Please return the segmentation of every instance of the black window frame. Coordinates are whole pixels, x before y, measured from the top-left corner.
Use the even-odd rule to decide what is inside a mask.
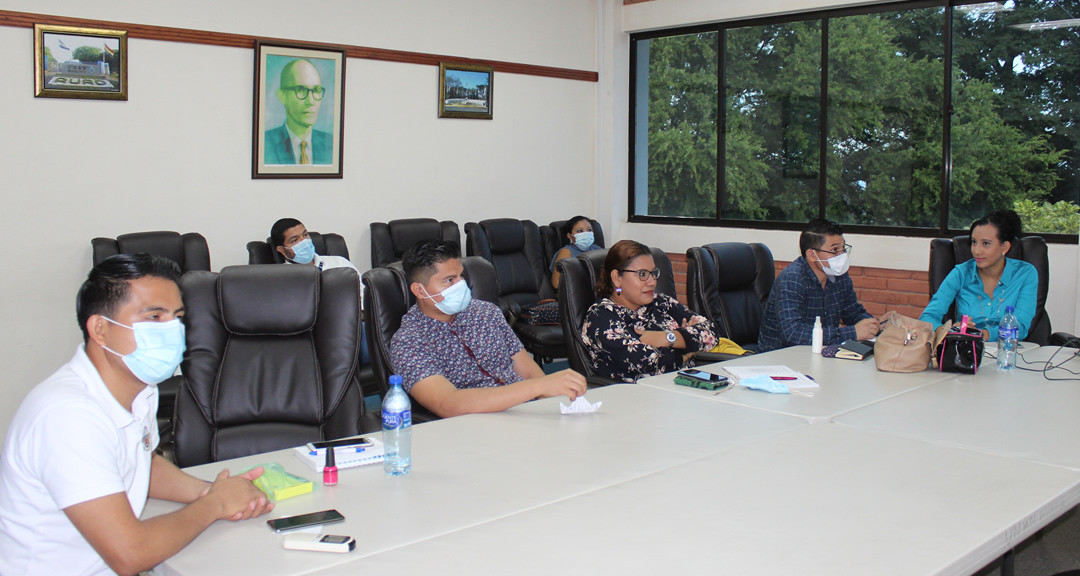
[[[953,66],[953,18],[955,6],[979,3],[975,0],[910,0],[856,7],[818,10],[777,16],[723,21],[716,23],[634,33],[630,34],[629,60],[628,175],[628,222],[724,228],[802,231],[805,222],[729,219],[722,217],[723,195],[726,191],[724,156],[726,140],[725,74],[726,50],[726,33],[728,29],[818,20],[822,21],[822,84],[820,98],[819,172],[818,199],[818,217],[825,218],[827,190],[825,169],[828,131],[828,19],[896,11],[938,7],[945,8],[943,69],[942,136],[942,185],[938,228],[903,226],[877,226],[842,223],[846,233],[886,236],[944,238],[967,235],[968,229],[948,228],[948,221],[951,181],[951,122],[953,90],[952,74]],[[647,215],[635,214],[635,172],[638,47],[638,41],[708,32],[717,32],[717,163],[716,216],[712,218]],[[1066,234],[1031,232],[1024,235],[1041,236],[1047,243],[1066,244],[1080,244],[1080,234]]]

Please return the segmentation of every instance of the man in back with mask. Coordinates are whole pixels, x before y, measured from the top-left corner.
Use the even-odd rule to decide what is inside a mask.
[[[173,375],[185,351],[184,309],[179,288],[180,270],[171,260],[145,254],[121,254],[109,258],[92,269],[77,296],[77,317],[84,339],[71,361],[30,391],[20,406],[8,430],[0,457],[0,575],[77,574],[89,575],[130,574],[148,570],[177,553],[218,519],[240,520],[256,517],[272,510],[274,505],[251,482],[263,473],[261,467],[234,477],[224,469],[211,484],[186,474],[154,451],[158,442],[157,422],[158,384]],[[187,504],[173,513],[140,520],[148,496]]]
[[[322,270],[345,267],[351,268],[359,273],[355,266],[345,257],[330,255],[325,256],[317,254],[307,229],[300,221],[293,218],[283,218],[275,222],[270,233],[271,247],[284,257],[286,264],[312,265]],[[361,326],[361,363],[369,363],[369,358],[366,330],[362,321]],[[359,287],[362,306],[364,287],[361,283]]]
[[[850,278],[847,273],[851,246],[845,243],[842,227],[837,223],[821,219],[810,220],[800,237],[800,248],[802,255],[788,266],[777,276],[762,317],[758,342],[759,352],[799,345],[810,345],[816,316],[820,317],[823,331],[823,344],[828,345],[850,340],[874,338],[879,332],[879,324],[858,301]]]
[[[525,350],[496,305],[471,298],[471,290],[463,277],[464,268],[457,243],[426,239],[407,250],[402,262],[410,292],[416,297],[416,302],[402,319],[401,326],[390,342],[393,367],[402,377],[404,389],[419,403],[442,418],[471,413],[500,411],[533,399],[566,395],[571,401],[586,393],[585,377],[568,369],[547,376]]]

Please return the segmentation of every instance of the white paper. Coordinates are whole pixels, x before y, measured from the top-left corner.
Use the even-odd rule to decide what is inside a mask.
[[[561,411],[562,414],[578,414],[593,413],[598,411],[602,404],[602,401],[592,404],[586,400],[585,396],[580,396],[568,406],[564,403],[560,403]]]
[[[820,389],[819,384],[807,376],[784,365],[773,365],[769,366],[723,366],[724,370],[737,379],[755,376],[784,377],[793,377],[795,380],[786,380],[780,381],[792,391],[815,391]]]

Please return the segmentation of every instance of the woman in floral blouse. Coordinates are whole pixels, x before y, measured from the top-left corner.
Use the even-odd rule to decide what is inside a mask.
[[[597,284],[598,300],[589,309],[582,330],[582,338],[589,351],[596,373],[601,376],[632,382],[640,377],[682,369],[693,365],[693,356],[716,345],[717,338],[713,324],[705,318],[695,314],[671,296],[655,293],[660,272],[647,246],[631,240],[622,240],[610,248]]]

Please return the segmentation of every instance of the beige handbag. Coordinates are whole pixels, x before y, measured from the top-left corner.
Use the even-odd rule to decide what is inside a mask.
[[[883,323],[884,329],[877,337],[874,350],[875,365],[879,371],[909,373],[926,370],[933,355],[934,331],[930,323],[893,313],[889,319]]]

